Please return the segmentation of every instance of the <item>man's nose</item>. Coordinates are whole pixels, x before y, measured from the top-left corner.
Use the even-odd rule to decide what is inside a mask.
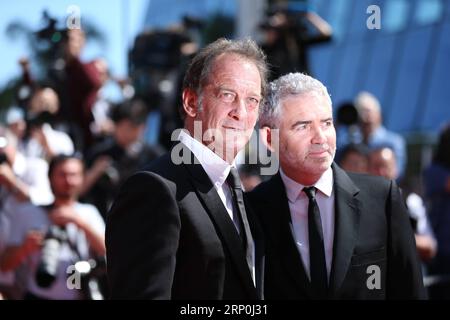
[[[317,144],[322,144],[326,142],[326,136],[324,132],[320,126],[313,126],[313,134],[312,143]]]
[[[77,181],[76,177],[66,177],[65,180],[66,185],[70,185],[71,186],[77,183]]]
[[[245,99],[237,98],[233,104],[233,107],[231,111],[230,112],[230,116],[235,120],[240,120],[245,116],[247,112],[247,108]]]

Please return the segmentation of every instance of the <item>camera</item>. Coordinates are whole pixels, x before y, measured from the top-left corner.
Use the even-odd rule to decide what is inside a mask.
[[[43,111],[36,114],[29,117],[28,116],[27,123],[28,127],[30,128],[43,127],[41,126],[47,123],[52,123],[53,119],[53,117],[51,113],[47,111]]]
[[[310,7],[307,3],[307,1],[293,2],[288,1],[287,3],[277,4],[269,7],[266,13],[266,20],[259,27],[263,29],[272,29],[280,31],[289,31],[296,32],[305,28],[304,21],[304,17],[307,12],[311,11]],[[282,15],[283,19],[279,19]]]
[[[61,245],[68,242],[68,236],[64,227],[60,227],[56,225],[51,225],[45,237],[42,249],[41,260],[36,272],[35,278],[39,287],[44,288],[49,288],[54,282],[58,276],[58,270],[60,262],[59,258]],[[98,259],[81,260],[74,263],[74,269],[81,277],[81,286],[85,300],[104,300],[105,284],[99,281],[106,272],[106,262],[104,258],[96,258]]]
[[[55,280],[57,276],[59,264],[59,255],[61,244],[67,241],[68,237],[65,229],[55,225],[51,225],[45,237],[43,244],[42,251],[41,260],[36,273],[36,281],[38,285],[43,288],[49,288]]]
[[[45,21],[46,25],[45,27],[33,33],[35,39],[41,46],[45,46],[49,48],[48,53],[49,57],[56,60],[62,56],[62,46],[65,41],[67,41],[68,36],[67,29],[63,28],[58,28],[58,20],[50,15],[48,11],[44,10],[42,14],[42,19]]]

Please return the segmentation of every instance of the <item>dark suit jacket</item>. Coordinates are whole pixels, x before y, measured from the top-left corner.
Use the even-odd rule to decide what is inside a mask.
[[[200,164],[183,164],[175,165],[168,154],[154,161],[147,170],[137,173],[125,182],[107,218],[106,235],[107,261],[107,272],[111,298],[164,299],[260,299],[263,295],[262,291],[263,269],[264,262],[261,231],[250,209],[247,213],[255,244],[256,276],[257,288],[255,288],[246,262],[244,250],[235,227],[208,176]],[[183,155],[189,154],[193,161],[191,152],[183,145],[178,145]]]
[[[413,233],[405,206],[395,182],[378,177],[346,173],[333,163],[335,202],[335,228],[332,267],[330,275],[330,299],[410,299],[425,298],[421,272],[416,251]],[[257,187],[248,197],[260,218],[266,237],[266,258],[265,295],[267,299],[310,299],[314,296],[308,277],[305,273],[301,257],[294,240],[289,206],[284,184],[279,173],[270,180]],[[376,283],[376,273],[380,275],[380,288],[373,287]],[[372,265],[379,267],[379,272],[373,269]]]

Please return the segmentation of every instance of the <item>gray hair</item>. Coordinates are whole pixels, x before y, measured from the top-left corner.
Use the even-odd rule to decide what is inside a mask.
[[[183,91],[186,89],[191,89],[201,95],[201,89],[208,79],[215,60],[219,55],[226,53],[232,53],[240,56],[254,63],[258,69],[261,79],[261,92],[264,97],[267,84],[268,66],[267,68],[266,56],[260,47],[252,39],[236,40],[230,40],[222,38],[212,43],[200,50],[191,62],[186,72],[183,83]],[[180,114],[184,119],[185,115],[185,109],[181,106],[180,110]]]
[[[317,94],[326,98],[330,106],[332,105],[331,99],[326,87],[318,80],[311,77],[305,74],[299,73],[289,73],[273,81],[269,84],[264,102],[260,110],[260,119],[259,121],[260,127],[267,126],[274,128],[279,126],[279,117],[281,110],[281,101],[290,96],[295,96],[312,92],[317,93]]]
[[[369,108],[373,110],[378,113],[381,113],[381,109],[380,104],[377,98],[372,94],[366,91],[361,91],[356,97],[354,101],[355,106],[357,110],[361,113],[365,108]]]

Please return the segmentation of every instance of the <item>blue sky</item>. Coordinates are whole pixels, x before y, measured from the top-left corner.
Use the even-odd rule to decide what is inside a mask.
[[[144,0],[65,0],[52,1],[48,0],[16,0],[10,1],[0,0],[0,88],[4,86],[8,80],[20,74],[20,68],[17,61],[21,56],[31,56],[24,38],[10,39],[6,33],[6,28],[10,22],[18,20],[23,22],[34,30],[43,27],[42,12],[45,8],[49,11],[50,15],[61,19],[67,16],[67,8],[71,5],[79,6],[81,13],[81,24],[84,17],[90,20],[104,35],[106,39],[104,46],[89,43],[84,52],[82,58],[88,60],[98,57],[104,57],[110,65],[112,74],[116,76],[126,76],[127,54],[128,48],[132,43],[135,36],[142,28],[148,1]]]

